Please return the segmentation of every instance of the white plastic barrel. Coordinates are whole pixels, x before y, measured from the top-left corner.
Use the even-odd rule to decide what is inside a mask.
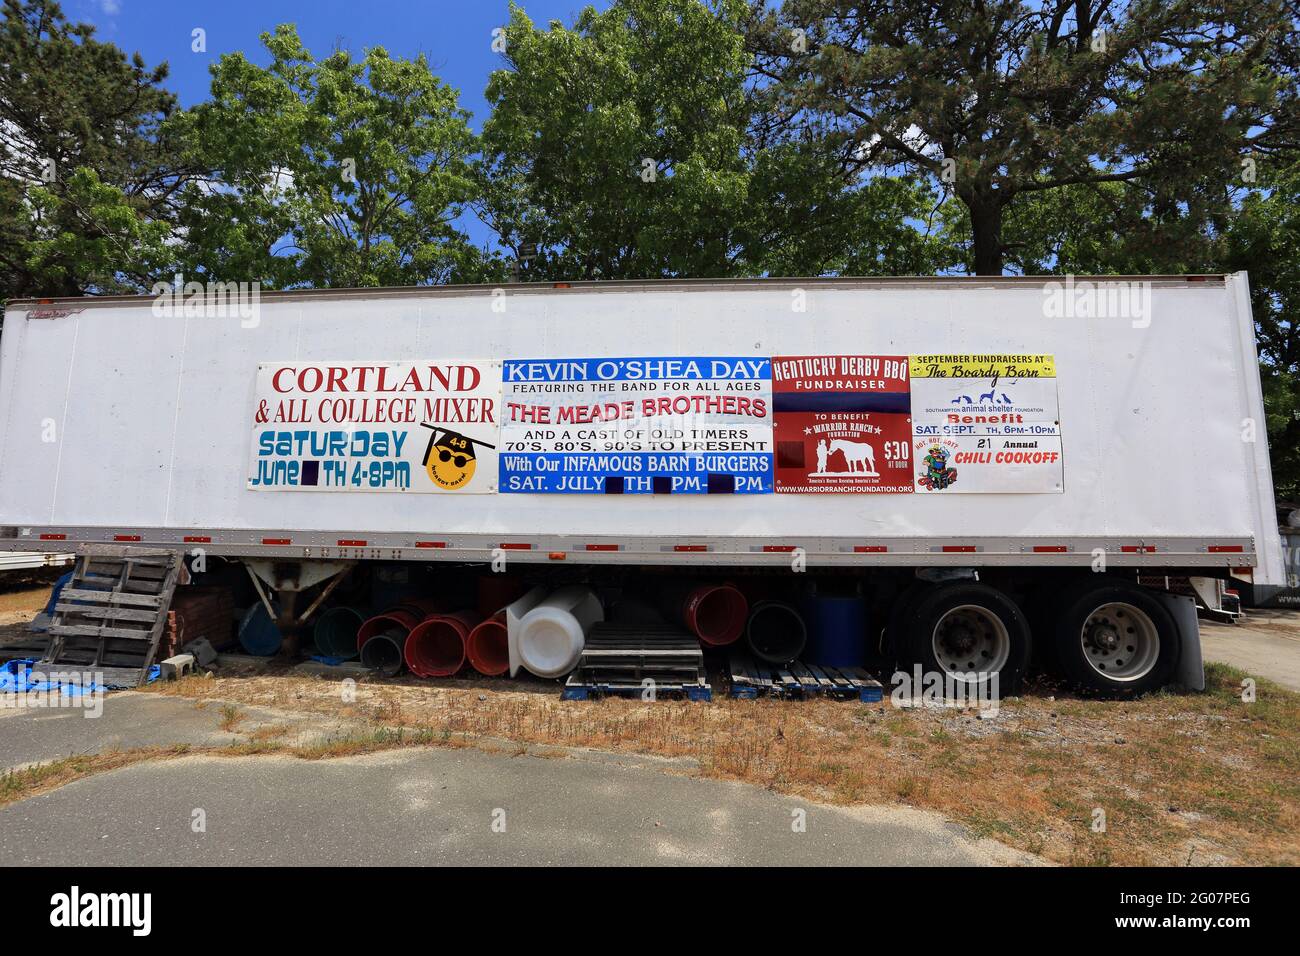
[[[518,631],[517,653],[520,663],[536,676],[551,678],[563,676],[575,667],[585,643],[586,634],[594,624],[603,620],[603,610],[599,600],[591,589],[583,586],[566,586],[555,591],[522,617]]]
[[[547,595],[546,589],[537,585],[524,595],[506,607],[507,645],[510,677],[514,677],[522,665],[518,650],[523,617],[537,606]]]

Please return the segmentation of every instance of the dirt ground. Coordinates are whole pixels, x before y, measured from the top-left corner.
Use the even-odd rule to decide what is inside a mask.
[[[49,599],[51,586],[25,578],[7,585],[0,581],[0,642],[18,635],[38,612],[42,611]]]
[[[1162,693],[1126,703],[1078,699],[1045,682],[1030,686],[1022,697],[1003,700],[996,716],[944,708],[900,708],[887,699],[880,704],[815,699],[803,701],[731,701],[716,683],[714,702],[611,700],[562,702],[555,682],[475,679],[366,681],[357,684],[331,676],[305,676],[283,665],[241,667],[234,664],[178,682],[152,685],[150,691],[232,706],[257,705],[359,721],[373,731],[317,750],[317,757],[412,745],[554,745],[683,758],[693,774],[752,783],[778,791],[844,805],[900,804],[941,813],[983,835],[1060,863],[1094,865],[1300,864],[1300,694],[1258,679],[1255,700],[1243,700],[1243,672],[1220,663],[1207,666],[1207,692],[1188,695]],[[31,614],[45,602],[43,589],[26,596],[0,595],[0,614]],[[1300,616],[1268,622],[1300,634]],[[277,747],[271,734],[261,751]]]

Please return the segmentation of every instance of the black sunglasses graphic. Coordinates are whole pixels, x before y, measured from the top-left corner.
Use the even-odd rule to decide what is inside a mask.
[[[483,447],[495,449],[494,445],[427,423],[421,423],[421,427],[429,428],[432,433],[422,459],[422,465],[427,465],[438,439],[441,438],[445,441],[454,439],[464,443],[468,446],[478,445]],[[455,454],[450,449],[442,448],[438,450],[438,460],[444,463],[453,461],[456,468],[463,468],[473,456],[472,446],[468,454]]]
[[[450,451],[444,449],[439,452],[439,460],[445,463],[454,459]],[[454,460],[455,466],[459,468],[464,466],[469,459],[463,455],[455,455]]]

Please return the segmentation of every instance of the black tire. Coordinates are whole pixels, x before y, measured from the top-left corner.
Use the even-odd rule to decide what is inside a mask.
[[[1085,581],[1063,591],[1054,629],[1053,656],[1065,678],[1083,693],[1114,698],[1134,697],[1164,686],[1172,680],[1181,657],[1180,635],[1173,617],[1154,593],[1133,583],[1112,578],[1099,581]],[[1133,667],[1136,661],[1139,669],[1130,676],[1122,676],[1126,665]],[[1157,642],[1156,649],[1141,651],[1152,636]],[[1085,626],[1095,611],[1098,617],[1085,635]],[[1150,669],[1142,670],[1142,663],[1150,654]],[[1138,635],[1133,644],[1125,643],[1123,638]],[[1145,623],[1138,614],[1124,608],[1135,609],[1147,618]],[[1112,638],[1121,641],[1112,648],[1108,645]],[[1107,606],[1120,609],[1105,613]]]
[[[956,675],[964,670],[980,673],[997,672],[1000,696],[1017,693],[1028,665],[1031,651],[1031,634],[1026,616],[1012,599],[1000,591],[987,585],[963,582],[932,586],[916,597],[900,624],[905,640],[903,648],[910,664],[920,664],[924,671]],[[1005,657],[1000,666],[988,666],[1004,655],[1001,650],[979,649],[978,643],[968,649],[961,646],[963,633],[953,634],[951,623],[945,635],[936,635],[936,629],[949,613],[968,605],[984,612],[982,622],[979,614],[965,616],[965,621],[974,621],[976,634],[1004,646]],[[964,688],[973,692],[981,681],[962,681]],[[956,657],[964,650],[971,650],[972,658],[958,662]],[[941,662],[937,645],[942,645],[945,659]]]
[[[907,649],[906,622],[920,597],[934,585],[920,581],[914,581],[902,588],[891,602],[881,649],[882,656],[897,664]]]

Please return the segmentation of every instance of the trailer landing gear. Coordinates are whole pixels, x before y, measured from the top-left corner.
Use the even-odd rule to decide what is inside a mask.
[[[301,647],[301,633],[307,622],[355,563],[350,561],[329,561],[291,562],[260,559],[246,559],[244,564],[255,589],[269,616],[278,626],[283,637],[279,654],[291,658],[296,657]],[[301,592],[327,581],[314,601],[301,614],[297,613],[298,597]],[[276,600],[272,602],[263,583],[275,591]]]

